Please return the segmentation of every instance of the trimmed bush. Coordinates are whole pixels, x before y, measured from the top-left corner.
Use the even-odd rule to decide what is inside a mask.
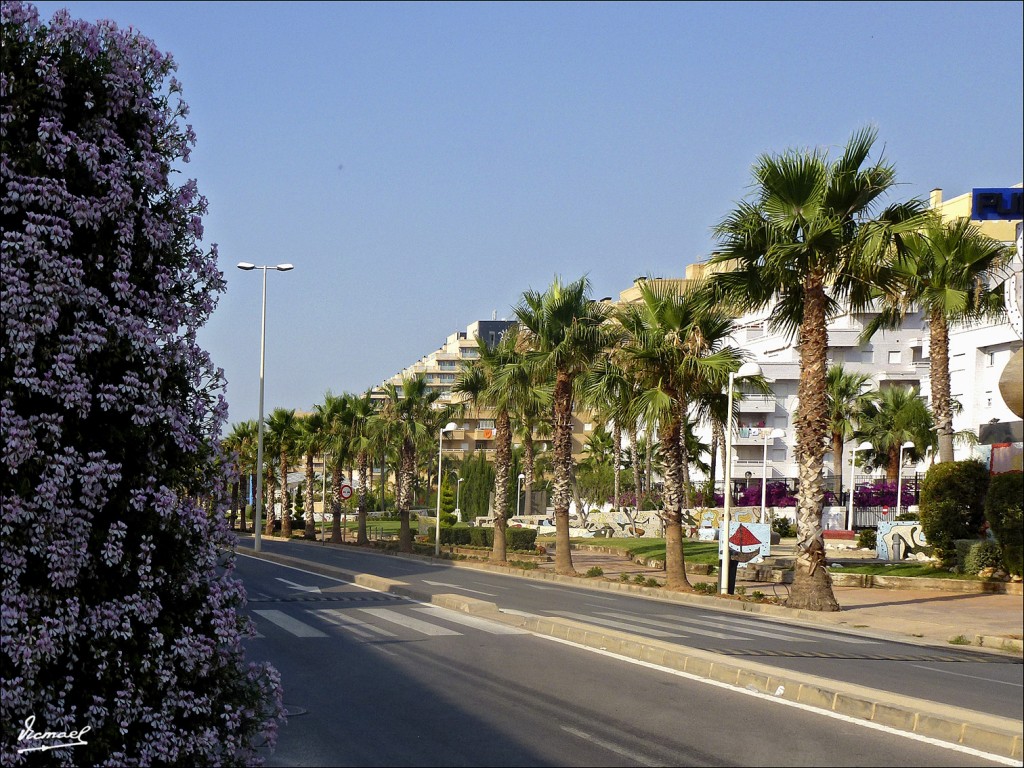
[[[534,550],[537,536],[537,529],[528,528],[508,528],[506,531],[506,545],[509,550]]]
[[[874,528],[866,528],[859,531],[857,537],[857,547],[864,549],[876,549],[877,545],[877,530]]]
[[[920,505],[920,516],[923,531],[929,543],[935,547],[935,553],[946,567],[954,565],[956,553],[955,540],[980,536],[984,519],[984,503],[989,481],[988,470],[982,462],[975,460],[947,462],[931,466],[921,484]]]
[[[1024,570],[1024,507],[1021,502],[1024,497],[1024,474],[1017,472],[994,475],[990,481],[989,491],[985,501],[985,516],[991,530],[998,542],[1001,550],[1003,565],[1012,574],[1021,575]]]
[[[976,575],[985,568],[1002,568],[1002,555],[998,545],[993,541],[986,540],[984,541],[973,541],[967,551],[963,564],[963,573],[970,575]]]

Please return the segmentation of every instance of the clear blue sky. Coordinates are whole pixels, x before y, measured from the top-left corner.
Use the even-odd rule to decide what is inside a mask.
[[[711,229],[748,190],[750,166],[760,153],[810,146],[840,147],[855,129],[874,123],[907,199],[941,186],[948,198],[978,187],[1008,186],[1022,180],[1024,25],[1021,2],[801,3],[503,3],[39,2],[44,20],[61,6],[87,21],[106,18],[138,29],[175,57],[199,141],[187,170],[210,201],[205,237],[218,245],[229,288],[200,340],[227,374],[231,422],[257,417],[261,274],[235,270],[236,262],[295,263],[295,271],[268,275],[266,407],[310,408],[328,390],[362,392],[439,347],[449,334],[479,319],[509,317],[525,288],[543,290],[557,273],[569,280],[588,274],[595,298],[616,296],[638,276],[681,276],[687,264],[704,259],[713,248]]]

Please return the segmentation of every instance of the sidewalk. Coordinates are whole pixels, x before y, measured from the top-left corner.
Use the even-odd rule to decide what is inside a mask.
[[[937,645],[974,645],[1024,655],[1024,599],[1021,595],[944,592],[931,589],[894,589],[834,586],[833,590],[842,610],[834,613],[813,612],[770,606],[771,610],[757,610],[781,616],[789,614],[803,621],[834,625],[838,628],[859,629]],[[610,554],[583,549],[573,549],[573,567],[582,574],[595,567],[602,568],[603,576],[594,578],[628,585],[622,579],[622,574],[627,574],[632,584],[638,575],[664,582],[664,571],[633,561],[621,554]],[[788,586],[767,582],[744,581],[741,576],[736,585],[749,596],[755,591],[784,600],[788,595]],[[717,576],[687,574],[690,582],[718,583]],[[539,569],[554,572],[554,562],[541,563]],[[657,590],[636,586],[637,590],[656,596]],[[762,607],[759,603],[745,603],[744,607],[756,610]],[[711,596],[700,596],[705,599],[722,599]]]

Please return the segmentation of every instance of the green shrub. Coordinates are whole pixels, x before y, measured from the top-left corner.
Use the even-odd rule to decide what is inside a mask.
[[[471,544],[470,533],[471,529],[464,527],[447,527],[442,524],[441,533],[441,544],[446,545],[461,546]],[[431,526],[428,533],[429,540],[433,543],[436,527]]]
[[[625,573],[621,573],[623,574],[620,574],[620,581],[625,582],[629,582],[630,578],[629,574]]]
[[[475,527],[468,529],[470,533],[470,545],[481,547],[493,547],[493,538],[494,528]]]
[[[796,536],[797,532],[794,526],[790,523],[788,519],[783,517],[773,518],[771,525],[772,530],[779,535],[780,538],[791,538]]]
[[[536,529],[528,528],[508,528],[506,531],[506,545],[509,550],[534,550],[537,534]]]
[[[877,530],[874,528],[867,528],[859,530],[857,537],[857,546],[864,549],[876,549],[877,543]]]
[[[955,540],[979,537],[984,521],[984,503],[989,481],[988,470],[982,462],[974,460],[941,463],[930,467],[921,485],[920,502],[920,514],[922,529],[929,543],[935,547],[935,554],[946,567],[954,564],[956,555]]]
[[[585,576],[588,577],[598,577],[603,575],[604,573],[603,569],[599,566],[593,566],[586,571]]]
[[[1010,573],[1021,575],[1024,570],[1024,508],[1021,503],[1024,498],[1024,475],[1018,471],[992,476],[985,502],[985,516],[990,528],[1001,548],[1003,564]]]
[[[963,573],[970,575],[976,575],[985,568],[1000,568],[1002,564],[1002,555],[998,546],[995,542],[986,540],[982,541],[973,540],[967,551],[963,563]]]

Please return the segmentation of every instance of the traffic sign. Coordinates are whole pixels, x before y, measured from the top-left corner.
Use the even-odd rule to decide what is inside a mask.
[[[346,500],[351,497],[353,493],[353,489],[351,485],[347,483],[342,483],[339,488],[339,495],[342,500]]]

